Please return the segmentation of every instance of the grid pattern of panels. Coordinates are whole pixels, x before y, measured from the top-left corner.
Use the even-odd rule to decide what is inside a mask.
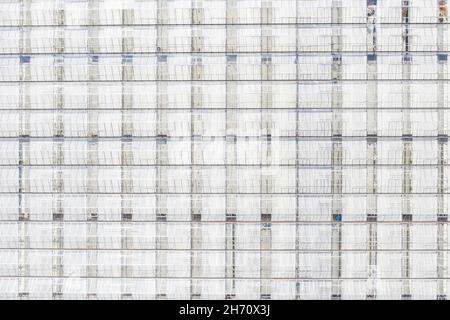
[[[450,119],[448,53],[450,46],[447,0],[0,0],[0,299],[446,299],[450,293],[448,216],[449,194],[448,140]]]

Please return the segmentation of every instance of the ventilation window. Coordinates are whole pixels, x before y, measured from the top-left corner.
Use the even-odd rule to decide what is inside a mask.
[[[202,64],[202,57],[200,56],[196,56],[198,57],[192,57],[191,61],[193,65],[198,65]]]
[[[235,64],[237,61],[237,55],[227,55],[227,63],[230,64]]]
[[[26,63],[30,63],[31,57],[29,56],[20,56],[20,63],[24,64]]]

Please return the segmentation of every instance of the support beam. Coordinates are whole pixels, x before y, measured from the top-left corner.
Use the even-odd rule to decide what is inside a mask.
[[[402,177],[402,258],[402,299],[408,300],[412,298],[411,291],[411,259],[410,255],[411,235],[411,223],[413,219],[411,209],[412,175],[412,144],[413,140],[412,136],[411,115],[411,91],[410,84],[407,80],[411,79],[411,64],[412,60],[410,53],[411,43],[412,39],[410,35],[410,0],[403,0],[402,5],[403,59],[402,70],[402,79],[406,80],[402,85],[402,142],[403,146],[402,159],[402,166],[403,170]]]
[[[20,24],[22,27],[20,30],[19,49],[21,54],[20,59],[20,74],[19,101],[19,151],[18,149],[19,158],[18,175],[19,179],[18,184],[19,188],[18,193],[18,221],[18,237],[19,241],[18,258],[18,273],[19,277],[18,284],[18,299],[27,299],[29,296],[29,284],[28,277],[30,276],[29,255],[30,241],[29,232],[30,208],[28,192],[30,192],[30,110],[31,108],[29,84],[25,82],[31,80],[30,60],[31,44],[30,29],[23,27],[31,24],[31,14],[30,10],[31,4],[31,0],[20,0]]]
[[[203,107],[203,98],[202,85],[195,82],[204,79],[204,73],[203,58],[201,54],[195,56],[194,54],[204,52],[204,38],[201,29],[194,26],[203,23],[204,14],[203,13],[202,1],[196,1],[192,0],[191,5],[191,52],[193,53],[191,60],[191,109],[190,113],[191,133],[191,199],[191,257],[190,261],[191,265],[191,299],[202,299],[201,285],[201,281],[196,279],[202,277],[202,252],[197,250],[202,248],[202,194],[212,190],[204,190],[203,181],[203,169],[197,165],[203,164],[202,144],[203,140],[203,125],[202,112],[197,110]]]
[[[52,285],[53,299],[62,299],[63,295],[63,285],[64,265],[63,261],[64,235],[64,199],[63,195],[64,191],[63,165],[65,164],[64,157],[64,121],[63,116],[64,110],[65,96],[62,83],[65,79],[64,60],[65,45],[64,40],[64,28],[58,28],[53,43],[54,50],[57,54],[54,58],[54,74],[58,84],[55,89],[53,106],[56,111],[54,114],[54,123],[53,133],[54,137],[53,144],[53,188],[52,192],[53,198],[53,255],[52,259],[53,269],[53,283]],[[64,25],[64,2],[56,2],[52,17],[58,26]]]
[[[168,23],[168,15],[167,0],[158,0],[157,17],[158,24],[157,29],[157,51],[159,54],[157,57],[157,77],[158,81],[156,84],[157,101],[156,120],[156,165],[156,179],[155,183],[156,189],[156,227],[155,245],[156,249],[155,258],[156,268],[155,272],[156,282],[156,299],[167,299],[168,290],[167,285],[168,270],[167,249],[169,249],[167,224],[168,204],[168,184],[167,180],[168,176],[167,170],[168,158],[167,138],[168,132],[168,122],[167,109],[169,108],[168,101],[168,58],[165,53],[169,51],[167,29],[164,25]]]
[[[437,141],[438,145],[437,164],[437,224],[437,279],[437,300],[447,300],[447,282],[446,278],[448,267],[448,203],[446,195],[447,191],[447,180],[448,180],[446,167],[448,166],[448,131],[445,125],[446,112],[445,110],[446,104],[445,99],[445,79],[448,72],[448,55],[445,51],[444,43],[445,39],[445,28],[447,28],[444,24],[447,20],[448,9],[447,6],[447,0],[437,0],[439,7],[438,21],[437,28],[437,56],[438,70],[437,97],[438,119],[438,134]]]
[[[122,121],[121,136],[122,134],[121,149],[121,218],[122,222],[121,231],[121,275],[122,279],[121,284],[121,299],[133,299],[133,289],[128,278],[133,277],[133,250],[134,246],[133,241],[133,195],[134,190],[133,181],[133,129],[133,87],[130,81],[134,81],[134,57],[132,54],[134,51],[134,40],[133,29],[129,28],[123,28],[122,39]],[[134,22],[134,10],[122,7],[122,25],[132,25]]]
[[[367,123],[366,142],[367,140],[366,159],[366,190],[367,194],[366,199],[368,230],[367,240],[368,244],[368,264],[367,277],[368,275],[366,298],[371,300],[376,298],[377,294],[376,290],[377,286],[377,223],[378,199],[377,195],[378,191],[378,170],[377,166],[378,154],[377,138],[378,130],[378,105],[377,60],[377,2],[368,0],[367,5],[367,81],[366,86],[367,112],[366,117]]]
[[[262,54],[261,61],[261,134],[260,138],[261,152],[260,185],[261,198],[260,201],[261,219],[260,242],[260,272],[261,276],[260,289],[260,299],[271,299],[272,295],[272,257],[270,251],[272,247],[272,198],[273,188],[272,173],[270,167],[272,163],[272,129],[273,125],[272,116],[273,99],[272,88],[273,71],[272,54],[267,52],[273,52],[272,31],[269,26],[273,21],[273,9],[271,0],[263,0],[261,4],[261,50]]]

